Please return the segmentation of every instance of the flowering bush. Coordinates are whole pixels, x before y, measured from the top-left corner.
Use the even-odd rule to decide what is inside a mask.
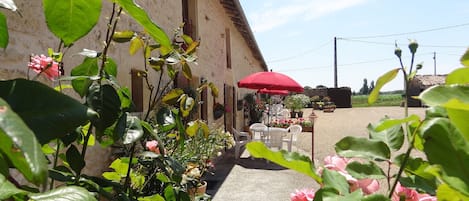
[[[362,138],[348,136],[338,141],[335,145],[335,150],[338,156],[327,157],[323,166],[316,164],[308,157],[295,153],[291,154],[284,151],[274,152],[268,149],[264,144],[257,142],[250,142],[246,147],[253,157],[261,157],[309,176],[322,187],[316,191],[305,189],[292,194],[291,200],[322,200],[380,200],[397,201],[452,200],[469,200],[469,178],[466,173],[469,168],[469,131],[466,120],[469,116],[468,107],[469,96],[467,82],[468,78],[469,50],[461,57],[461,63],[467,67],[458,69],[448,74],[445,85],[431,87],[420,94],[419,98],[429,106],[424,119],[416,115],[408,115],[408,108],[404,107],[404,118],[400,119],[383,118],[377,123],[368,125],[369,138]],[[395,77],[399,71],[403,71],[405,83],[404,91],[408,91],[407,86],[421,66],[413,70],[413,61],[418,44],[414,41],[410,41],[409,48],[412,55],[410,68],[406,68],[402,65],[400,48],[396,48],[395,53],[401,64],[401,68],[393,69],[379,78],[375,87],[368,99],[369,103],[376,101],[381,88]],[[412,152],[420,152],[425,158],[412,156]]]
[[[153,23],[143,8],[129,0],[103,1],[94,0],[71,2],[67,1],[43,0],[42,4],[47,26],[60,42],[56,50],[48,49],[48,55],[32,56],[27,67],[38,74],[34,79],[16,79],[0,81],[0,186],[0,200],[72,200],[76,199],[93,201],[98,199],[117,200],[190,200],[188,177],[197,178],[211,166],[210,160],[225,144],[232,145],[231,135],[222,131],[218,126],[209,128],[204,122],[189,118],[196,103],[195,98],[180,88],[173,88],[173,82],[178,74],[191,79],[191,64],[197,60],[196,50],[200,42],[183,34],[182,27],[178,27],[170,38],[160,27]],[[108,53],[109,48],[117,43],[129,43],[129,52],[132,56],[139,50],[143,52],[140,65],[143,70],[138,74],[148,86],[148,110],[139,117],[128,113],[134,110],[130,90],[117,82],[118,64]],[[62,57],[70,48],[93,29],[99,20],[102,8],[112,8],[105,17],[107,24],[102,31],[104,39],[100,50],[85,49],[80,53],[73,54],[84,56],[83,63],[71,68],[69,76],[61,75]],[[103,173],[102,178],[82,173],[86,166],[95,165],[84,162],[88,149],[96,141],[108,149],[112,148],[116,154],[108,172]],[[130,30],[119,31],[117,25],[123,12],[138,23],[145,32],[138,32]],[[9,168],[16,169],[32,186],[21,186],[10,173]],[[195,91],[210,89],[214,98],[219,94],[213,83],[203,82]],[[39,75],[44,75],[57,85],[57,90],[34,80]],[[6,23],[0,23],[0,38],[8,37]],[[61,92],[66,88],[72,89],[80,99],[75,99]],[[0,5],[16,11],[13,0]],[[56,185],[55,181],[60,181],[62,185]],[[87,20],[80,20],[85,15]],[[159,79],[152,74],[160,75]]]

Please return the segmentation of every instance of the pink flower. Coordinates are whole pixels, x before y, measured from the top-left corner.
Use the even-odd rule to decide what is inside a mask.
[[[290,198],[291,196],[291,201],[312,201],[314,199],[315,195],[315,191],[312,189],[304,189],[300,190],[295,190],[295,193],[291,193]]]
[[[437,201],[437,198],[433,196],[431,196],[427,194],[419,194],[419,201]]]
[[[147,149],[157,154],[160,154],[160,151],[158,147],[158,142],[155,140],[151,140],[153,141],[147,141],[146,144]]]
[[[339,172],[346,173],[346,169],[345,171],[347,164],[352,160],[346,158],[335,155],[331,156],[326,156],[324,159],[324,165],[327,169],[332,170],[334,170]]]
[[[324,160],[325,166],[326,168],[330,170],[334,170],[344,176],[350,185],[350,191],[354,191],[360,188],[366,194],[370,194],[375,192],[379,190],[380,186],[378,181],[373,179],[361,179],[359,180],[354,178],[346,171],[346,167],[348,163],[354,161],[351,159],[349,159],[335,155],[333,156],[326,156]]]
[[[362,179],[360,180],[356,180],[354,181],[348,180],[350,184],[350,189],[352,192],[358,189],[358,188],[362,189],[363,193],[368,195],[373,193],[379,190],[380,186],[378,181],[373,179]]]
[[[51,58],[52,57],[47,57],[43,55],[33,55],[35,56],[31,56],[30,61],[27,66],[37,73],[41,73],[42,72],[51,80],[52,80],[60,75],[59,66],[60,65]]]
[[[402,199],[403,197],[405,201],[418,201],[418,194],[415,190],[404,187],[399,184],[397,184],[396,188],[392,196],[392,201],[400,201],[402,196]]]

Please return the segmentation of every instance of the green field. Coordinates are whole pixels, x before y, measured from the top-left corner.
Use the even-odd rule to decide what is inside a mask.
[[[402,98],[401,94],[380,94],[378,99],[373,105],[369,105],[368,102],[368,95],[356,95],[352,96],[352,107],[360,107],[379,106],[400,106],[402,99]]]

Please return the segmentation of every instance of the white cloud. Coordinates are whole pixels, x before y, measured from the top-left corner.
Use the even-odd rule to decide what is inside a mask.
[[[272,4],[274,3],[265,4],[254,13],[247,14],[253,31],[258,33],[267,31],[279,27],[292,21],[304,20],[305,21],[311,20],[354,6],[361,4],[368,0],[299,0],[294,1],[275,1],[280,3]]]

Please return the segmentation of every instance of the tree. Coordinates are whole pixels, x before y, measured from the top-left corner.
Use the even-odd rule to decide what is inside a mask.
[[[359,92],[359,94],[365,95],[369,93],[369,88],[367,83],[367,79],[366,78],[362,81],[364,82],[362,87]]]
[[[368,89],[368,94],[371,93],[371,90],[372,92],[375,87],[375,84],[373,79],[370,84],[369,91]]]

